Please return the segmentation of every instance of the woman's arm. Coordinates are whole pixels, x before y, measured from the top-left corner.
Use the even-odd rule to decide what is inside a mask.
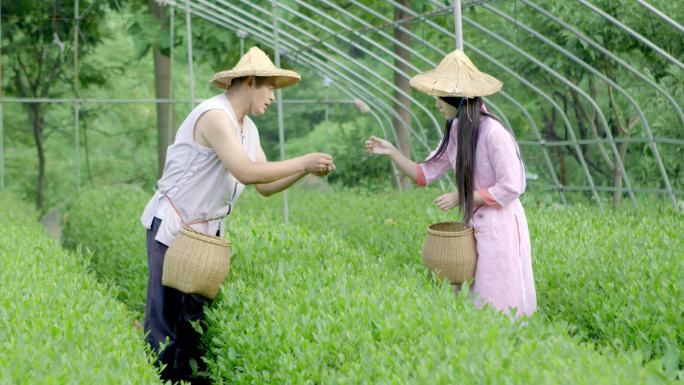
[[[491,207],[498,208],[506,206],[517,199],[525,190],[526,184],[524,167],[519,152],[518,146],[511,134],[503,127],[495,122],[498,126],[491,129],[486,137],[482,138],[487,145],[489,157],[495,172],[495,184],[487,188],[483,188],[479,190],[479,195],[482,199],[484,203]]]
[[[196,129],[201,137],[217,154],[228,171],[242,184],[250,184],[269,183],[284,178],[309,172],[322,172],[332,166],[332,158],[329,154],[313,153],[279,162],[251,161],[239,141],[235,132],[235,128],[231,120],[225,112],[220,110],[209,110],[198,120]]]
[[[415,182],[417,182],[418,177],[417,164],[403,155],[398,149],[387,140],[372,136],[369,140],[366,141],[366,147],[368,152],[372,154],[385,155],[389,156],[392,161],[398,166],[401,171]]]
[[[459,192],[451,192],[442,195],[436,198],[433,202],[437,207],[443,211],[447,211],[457,206],[458,206]],[[486,203],[478,191],[473,191],[473,202],[474,206],[480,206]]]
[[[442,176],[451,166],[448,156],[445,152],[437,158],[428,162],[418,163],[414,162],[407,158],[389,142],[386,140],[372,136],[366,143],[367,151],[372,154],[386,155],[390,157],[403,173],[410,177],[418,186],[425,186],[433,182]],[[436,149],[427,158],[431,159],[437,151]]]

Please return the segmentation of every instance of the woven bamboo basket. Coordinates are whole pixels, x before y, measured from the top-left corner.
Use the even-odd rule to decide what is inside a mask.
[[[185,293],[199,294],[212,299],[217,295],[221,284],[225,281],[230,269],[231,245],[230,241],[218,237],[196,232],[188,226],[184,226],[169,247],[165,255],[163,266],[162,285],[177,289]]]
[[[431,271],[441,278],[447,280],[453,285],[458,285],[473,278],[475,274],[477,259],[477,255],[473,229],[459,222],[443,222],[430,225],[427,230],[427,236],[421,253],[423,264]]]

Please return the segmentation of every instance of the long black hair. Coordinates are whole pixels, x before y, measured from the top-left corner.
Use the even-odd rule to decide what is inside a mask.
[[[456,162],[455,179],[458,190],[459,205],[464,217],[464,222],[467,223],[472,219],[474,207],[473,203],[475,160],[477,143],[479,136],[479,130],[481,114],[490,115],[481,110],[482,103],[481,98],[441,97],[444,102],[457,108],[457,115],[455,119],[458,119],[456,138],[457,151],[456,156]],[[444,136],[436,152],[427,162],[432,162],[440,158],[446,150],[451,136],[452,119],[447,119]]]

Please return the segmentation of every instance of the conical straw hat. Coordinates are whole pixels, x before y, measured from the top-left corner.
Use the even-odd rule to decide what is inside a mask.
[[[275,88],[281,88],[296,84],[301,78],[299,74],[293,71],[277,68],[263,51],[256,47],[252,47],[239,61],[231,70],[222,71],[214,74],[211,83],[220,88],[226,89],[231,83],[233,79],[248,76],[271,77],[276,79],[275,84]]]
[[[433,70],[417,75],[411,79],[410,85],[421,92],[434,96],[441,97],[479,97],[493,94],[499,91],[502,87],[502,82],[490,75],[479,71],[462,50],[455,50],[444,57],[438,66]]]

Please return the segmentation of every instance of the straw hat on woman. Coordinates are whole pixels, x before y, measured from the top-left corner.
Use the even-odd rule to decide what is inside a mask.
[[[485,108],[482,97],[496,93],[501,89],[503,83],[490,75],[479,71],[463,51],[457,50],[445,56],[435,69],[414,77],[410,83],[415,89],[435,97],[437,110],[446,118],[445,133],[438,147],[421,163],[414,162],[403,155],[389,141],[372,136],[366,143],[367,151],[373,154],[387,155],[400,169],[420,186],[426,186],[441,177],[450,169],[454,171],[457,190],[438,196],[433,203],[445,212],[458,206],[467,224],[474,227],[478,257],[474,283],[471,292],[477,306],[488,304],[513,316],[530,315],[536,310],[536,295],[532,269],[530,243],[526,217],[519,198],[526,186],[524,167],[517,144],[509,130]]]
[[[197,294],[187,294],[162,284],[162,269],[165,253],[184,224],[197,232],[222,237],[224,230],[223,218],[231,213],[233,204],[243,191],[245,185],[253,184],[261,195],[268,196],[286,189],[307,174],[323,176],[335,169],[332,156],[322,153],[312,153],[279,162],[268,162],[260,144],[258,130],[250,116],[263,115],[274,100],[274,89],[295,85],[300,79],[300,75],[293,71],[277,68],[263,51],[253,46],[232,69],[216,73],[210,81],[225,92],[203,101],[189,113],[177,132],[174,143],[168,148],[164,172],[157,184],[157,190],[145,208],[141,220],[147,231],[147,245],[149,276],[144,328],[147,334],[147,341],[159,355],[159,363],[167,364],[162,373],[163,379],[175,381],[192,379],[192,384],[206,382],[204,378],[193,378],[193,366],[201,371],[203,366],[200,347],[200,335],[190,323],[204,320],[203,308],[210,303],[209,299]],[[168,337],[168,343],[164,349],[159,349]]]

